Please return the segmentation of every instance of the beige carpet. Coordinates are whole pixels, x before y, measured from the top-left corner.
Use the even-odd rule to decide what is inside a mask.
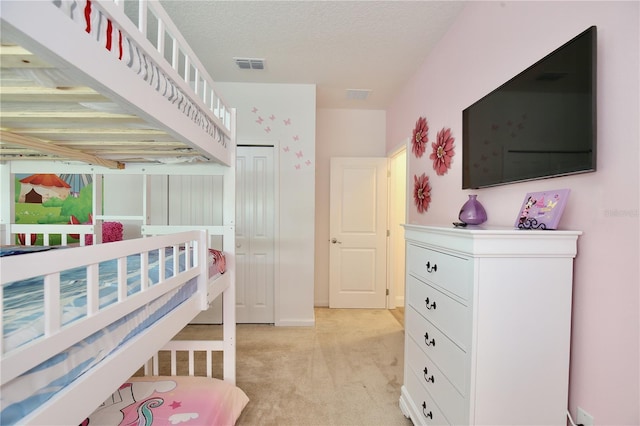
[[[317,308],[315,327],[281,327],[241,324],[237,328],[237,384],[249,396],[250,401],[237,423],[241,426],[266,425],[399,425],[408,426],[412,423],[401,414],[398,404],[403,376],[403,356],[404,334],[402,326],[402,313],[385,310],[337,309]],[[188,326],[181,335],[185,338],[194,338],[205,326]]]

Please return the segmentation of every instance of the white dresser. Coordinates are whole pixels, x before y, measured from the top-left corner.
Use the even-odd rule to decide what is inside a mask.
[[[400,408],[415,424],[541,425],[565,425],[568,399],[573,262],[577,249],[578,231],[539,231],[474,227],[464,228],[405,225],[406,253],[405,334],[404,384],[401,391]]]

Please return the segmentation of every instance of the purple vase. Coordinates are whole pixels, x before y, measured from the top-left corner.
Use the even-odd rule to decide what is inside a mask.
[[[459,216],[460,221],[466,224],[472,225],[476,225],[484,223],[487,219],[487,215],[485,209],[477,199],[477,195],[469,195],[469,199],[464,203],[460,211]]]

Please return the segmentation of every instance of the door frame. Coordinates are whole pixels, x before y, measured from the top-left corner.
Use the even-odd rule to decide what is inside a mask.
[[[387,287],[389,290],[389,297],[387,300],[387,309],[393,309],[399,306],[403,307],[404,303],[405,293],[402,294],[402,301],[396,300],[399,296],[397,291],[398,283],[393,279],[396,275],[394,273],[397,268],[402,268],[404,277],[404,272],[406,253],[403,257],[402,262],[396,262],[395,248],[399,238],[404,245],[404,234],[400,235],[394,234],[393,227],[407,222],[407,209],[406,198],[408,193],[407,188],[407,179],[408,161],[407,150],[408,138],[404,143],[400,145],[388,155],[388,162],[389,178],[388,191],[390,196],[393,189],[401,189],[404,193],[405,202],[403,204],[404,216],[400,223],[392,223],[391,219],[398,215],[392,215],[392,209],[394,205],[399,205],[396,201],[395,197],[388,196],[388,223],[387,227],[390,231],[390,235],[388,239],[387,258]],[[394,176],[395,172],[393,165],[397,157],[402,154],[405,156],[405,171],[404,175]],[[392,188],[391,182],[395,179],[397,183],[405,182],[402,188]]]
[[[280,325],[280,300],[281,302],[280,292],[280,212],[280,141],[276,139],[272,140],[264,140],[242,139],[238,138],[236,144],[236,151],[238,146],[247,147],[273,147],[274,199],[274,264],[274,290],[273,294],[274,312],[274,326]]]

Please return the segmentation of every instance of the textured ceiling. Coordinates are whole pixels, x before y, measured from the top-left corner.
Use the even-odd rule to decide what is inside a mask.
[[[160,0],[163,6],[214,80],[222,82],[317,84],[317,108],[385,109],[398,91],[422,64],[432,48],[448,29],[464,5],[463,1],[252,1]],[[265,58],[265,70],[240,70],[234,63],[233,57]],[[346,89],[367,89],[372,91],[366,100],[347,99]]]

